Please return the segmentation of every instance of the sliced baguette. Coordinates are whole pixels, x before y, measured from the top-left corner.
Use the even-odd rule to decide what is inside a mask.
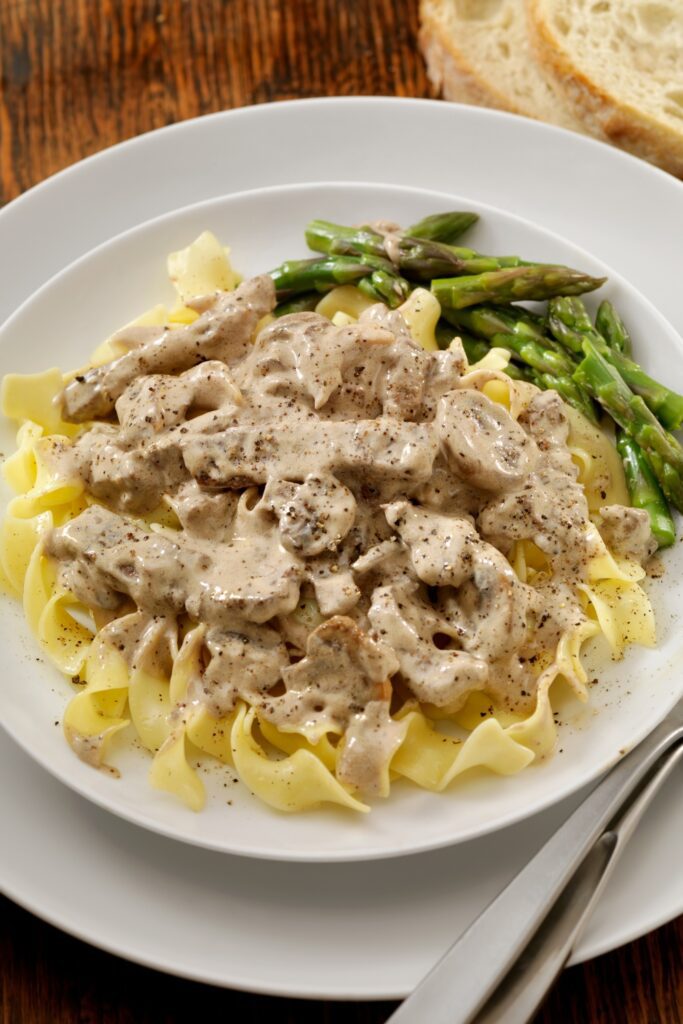
[[[493,106],[580,131],[585,130],[553,78],[541,71],[532,57],[528,37],[524,0],[421,0],[420,9],[421,24],[420,43],[430,78],[446,99],[485,106]]]
[[[682,0],[541,0],[527,0],[530,33],[538,59],[552,76],[591,133],[602,135],[623,148],[656,164],[675,175],[683,178],[683,4]]]

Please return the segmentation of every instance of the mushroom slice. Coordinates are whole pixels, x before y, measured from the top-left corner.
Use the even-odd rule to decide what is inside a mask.
[[[436,425],[438,434],[450,463],[460,476],[469,484],[487,491],[504,491],[516,486],[532,471],[537,460],[538,451],[534,442],[501,404],[492,401],[480,392],[468,389],[450,391],[437,404]]]

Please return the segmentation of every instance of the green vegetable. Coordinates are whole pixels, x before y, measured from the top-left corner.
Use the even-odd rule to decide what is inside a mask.
[[[631,390],[642,397],[648,407],[668,430],[678,429],[683,422],[683,397],[653,379],[636,363],[616,347],[611,347],[600,333],[593,326],[584,304],[580,299],[568,297],[554,298],[549,304],[549,327],[555,338],[571,352],[582,353],[584,340],[588,339],[602,357],[614,366]]]
[[[604,300],[599,306],[596,316],[596,328],[610,347],[627,355],[631,355],[631,340],[627,330],[617,311],[608,300]]]
[[[589,395],[572,378],[575,366],[571,356],[556,346],[552,340],[546,337],[538,324],[524,314],[515,317],[496,309],[481,306],[457,311],[445,311],[444,317],[455,326],[464,326],[474,333],[486,337],[491,343],[508,349],[516,360],[533,369],[532,382],[543,389],[553,388],[570,404],[576,408],[593,423],[597,423],[596,409]]]
[[[668,505],[649,463],[641,448],[624,431],[619,431],[617,438],[617,449],[621,457],[631,502],[634,507],[645,510],[649,515],[652,533],[661,549],[670,546],[675,542],[676,533],[675,526]]]
[[[432,281],[432,291],[439,301],[443,309],[459,309],[485,302],[508,303],[525,300],[541,300],[560,295],[572,295],[593,290],[601,286],[605,279],[598,279],[567,267],[536,264],[496,270],[472,276],[441,278]]]
[[[277,318],[287,315],[296,313],[313,311],[320,300],[320,292],[311,291],[300,294],[291,299],[278,303],[272,314]]]
[[[359,257],[363,254],[377,258],[391,259],[395,266],[411,280],[426,282],[438,277],[460,274],[475,274],[511,267],[529,265],[516,256],[485,256],[470,249],[454,247],[429,238],[417,237],[408,232],[395,235],[390,246],[383,235],[368,226],[355,228],[320,220],[312,220],[307,226],[305,234],[307,243],[311,249],[329,255],[339,255]]]
[[[633,393],[616,368],[606,360],[590,339],[583,342],[584,357],[574,374],[574,379],[586,389],[615,421],[642,449],[666,497],[679,511],[683,511],[683,449],[677,440],[667,432],[640,396]]]
[[[472,212],[451,211],[446,213],[431,215],[418,222],[406,230],[406,234],[412,237],[450,244],[454,242],[479,219],[479,215]]]
[[[292,260],[285,262],[269,273],[275,283],[277,300],[285,300],[302,293],[311,291],[324,292],[338,285],[355,284],[373,273],[373,268],[357,259],[338,256],[325,259]]]

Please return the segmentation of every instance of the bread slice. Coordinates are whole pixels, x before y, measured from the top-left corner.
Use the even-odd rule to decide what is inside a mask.
[[[527,0],[531,37],[538,59],[551,74],[591,133],[600,134],[622,147],[683,178],[683,0]]]
[[[552,75],[544,75],[532,57],[528,37],[524,0],[421,0],[420,11],[421,22],[420,43],[430,78],[446,99],[486,106],[493,106],[580,131],[585,130]]]

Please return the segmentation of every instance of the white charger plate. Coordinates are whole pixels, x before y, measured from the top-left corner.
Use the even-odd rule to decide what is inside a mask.
[[[59,267],[97,243],[144,218],[205,197],[252,186],[302,179],[302,170],[318,179],[346,177],[420,184],[452,190],[520,212],[578,240],[632,278],[680,328],[682,320],[675,273],[662,274],[662,267],[676,267],[683,200],[681,184],[647,165],[581,137],[500,113],[420,101],[371,99],[305,101],[237,111],[175,126],[112,149],[49,180],[0,213],[0,244],[12,257],[3,268],[0,315],[5,315]],[[150,885],[142,916],[156,921],[153,936],[136,914],[141,888],[130,879],[151,841],[158,855],[174,860],[175,846],[104,816],[49,780],[4,737],[6,813],[15,817],[14,842],[3,844],[1,866],[8,893],[47,918],[95,943],[144,962],[220,983],[303,994],[369,997],[404,993],[426,964],[410,946],[392,974],[384,957],[373,961],[371,978],[364,987],[348,980],[366,972],[367,950],[355,941],[330,947],[330,957],[342,958],[344,969],[336,982],[323,967],[331,958],[318,954],[291,967],[287,987],[280,984],[273,938],[285,925],[275,893],[270,914],[247,915],[239,906],[230,906],[231,927],[243,938],[245,955],[260,956],[258,984],[240,959],[233,972],[219,963],[202,972],[201,962],[210,963],[210,946],[198,943],[198,959],[189,953],[184,935],[197,932],[192,887],[176,877],[173,903]],[[672,781],[661,797],[663,812],[645,823],[627,855],[632,874],[619,871],[595,916],[576,957],[592,956],[657,925],[683,908],[683,882],[674,857],[682,833],[682,808]],[[490,867],[502,847],[511,873],[524,863],[507,833],[460,847],[458,907],[477,895],[472,913],[484,906],[492,892],[468,881]],[[356,931],[386,942],[400,924],[408,935],[415,902],[400,899],[385,923],[370,888],[362,885],[356,907]],[[400,866],[412,864],[411,889],[418,898],[425,873],[446,887],[453,879],[445,853],[384,864],[387,886]],[[318,885],[296,913],[301,925],[312,926],[323,893],[335,887],[338,868],[329,867],[322,890]],[[81,851],[93,847],[90,814],[110,822],[120,842],[102,841],[84,873]],[[534,845],[543,838],[543,824],[569,812],[567,804],[526,822],[524,835]],[[87,897],[117,878],[119,906],[113,916]],[[47,872],[44,857],[26,853],[40,850],[44,824],[49,828],[55,855]],[[500,173],[500,151],[525,153]],[[193,878],[192,857],[212,856],[185,848],[181,856]],[[434,876],[434,857],[444,857],[442,875]],[[232,874],[239,878],[241,861],[228,861]],[[454,931],[464,922],[454,913],[450,924]],[[365,873],[356,871],[356,890]]]
[[[199,816],[169,795],[150,788],[147,779],[151,758],[123,733],[112,761],[123,772],[120,779],[78,761],[55,726],[73,692],[64,678],[42,659],[17,603],[3,599],[0,632],[7,671],[0,678],[4,728],[41,764],[86,797],[132,821],[177,839],[225,852],[284,860],[353,860],[414,853],[471,839],[521,820],[565,797],[600,774],[649,732],[683,693],[683,680],[674,669],[683,654],[683,632],[679,629],[683,604],[683,547],[676,546],[662,557],[667,571],[650,589],[658,625],[658,646],[652,650],[631,646],[622,662],[612,662],[603,641],[587,660],[589,676],[599,678],[588,704],[564,703],[556,754],[516,776],[503,778],[486,772],[461,779],[444,794],[428,793],[409,784],[394,783],[390,799],[376,802],[367,818],[332,808],[299,815],[277,814],[234,782],[234,773],[210,758],[201,767],[209,799]],[[207,201],[163,216],[131,230],[85,255],[39,290],[0,328],[0,377],[9,371],[32,372],[57,362],[64,369],[82,365],[99,342],[141,312],[160,302],[174,302],[165,267],[166,254],[184,246],[209,227],[231,250],[231,260],[246,277],[306,253],[303,226],[316,216],[344,224],[381,218],[408,225],[437,210],[473,207],[468,198],[385,185],[309,183],[257,190]],[[611,298],[632,331],[636,355],[654,375],[683,390],[683,342],[653,306],[608,267],[554,234],[495,208],[474,204],[482,219],[468,234],[468,244],[482,252],[513,252],[542,261],[575,266],[610,280],[587,303],[595,308],[600,298]],[[10,451],[15,427],[6,421],[0,427],[0,446]],[[644,347],[647,339],[657,337],[657,346]]]
[[[387,999],[405,997],[454,940],[561,823],[578,802],[577,796],[499,834],[426,854],[362,864],[297,864],[240,858],[186,846],[126,824],[65,788],[12,743],[0,747],[1,776],[22,782],[0,790],[0,815],[13,823],[2,843],[3,880],[14,899],[50,922],[91,943],[151,967],[212,984],[293,997],[355,999]],[[683,899],[679,854],[671,839],[671,807],[679,806],[673,822],[681,834],[680,791],[683,773],[680,768],[653,802],[609,882],[570,962],[591,958],[669,918]],[[22,801],[29,793],[34,796],[36,813],[28,813]]]

